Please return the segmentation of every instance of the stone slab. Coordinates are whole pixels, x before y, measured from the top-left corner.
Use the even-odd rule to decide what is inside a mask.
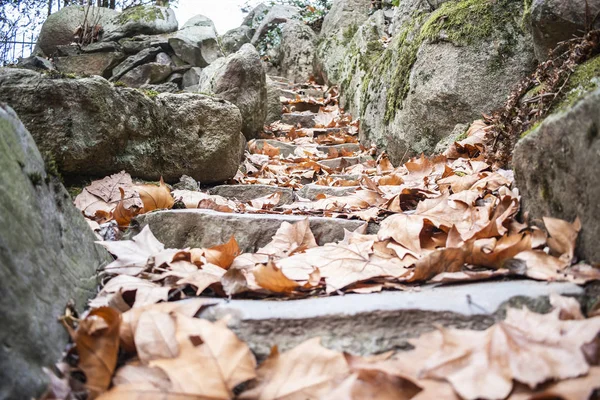
[[[291,215],[255,214],[239,214],[218,212],[211,210],[186,209],[154,212],[138,216],[135,220],[130,235],[138,234],[144,226],[149,225],[155,236],[169,248],[208,247],[225,243],[233,234],[243,252],[254,252],[269,243],[283,222],[295,223],[308,217]],[[310,227],[319,246],[344,239],[344,229],[353,231],[363,226],[364,222],[356,220],[335,219],[322,217],[309,217]]]
[[[291,204],[294,200],[294,194],[292,189],[266,185],[220,185],[209,189],[209,193],[213,195],[219,195],[229,199],[236,199],[241,202],[245,203],[257,198],[267,196],[276,193],[281,193],[280,204]]]
[[[308,184],[301,189],[297,192],[298,196],[311,200],[315,200],[317,196],[321,195],[334,196],[344,196],[354,192],[360,186],[335,187],[312,184]]]
[[[446,286],[427,285],[416,291],[393,291],[371,294],[352,294],[341,296],[282,301],[248,300],[219,300],[218,304],[201,312],[200,317],[213,320],[229,317],[228,325],[243,341],[247,342],[259,359],[265,358],[273,345],[277,345],[280,351],[285,351],[313,337],[321,337],[324,346],[331,349],[364,355],[375,354],[390,350],[409,349],[408,338],[414,338],[439,326],[467,329],[483,330],[494,324],[498,318],[503,318],[506,306],[527,307],[538,312],[550,311],[548,297],[552,292],[584,298],[584,290],[578,286],[570,283],[551,283],[522,280],[513,281],[505,280]]]

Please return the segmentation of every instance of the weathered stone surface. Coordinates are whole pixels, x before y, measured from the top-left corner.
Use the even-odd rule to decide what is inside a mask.
[[[253,9],[247,14],[242,23],[243,26],[247,26],[254,29],[260,24],[260,22],[268,12],[269,8],[263,3],[260,3]]]
[[[249,43],[252,37],[253,31],[250,27],[243,25],[242,26],[228,31],[220,37],[221,45],[226,55],[228,55],[236,52],[240,49],[243,44]]]
[[[301,189],[297,192],[298,196],[299,196],[305,199],[314,200],[320,195],[335,196],[344,196],[354,192],[355,190],[359,188],[358,186],[340,187],[335,187],[325,186],[313,184],[308,184]]]
[[[288,215],[249,214],[240,214],[224,213],[208,210],[187,209],[179,210],[160,211],[142,215],[136,218],[137,224],[132,233],[134,234],[148,224],[155,236],[168,247],[173,248],[200,247],[208,247],[225,243],[234,235],[242,251],[247,252],[253,252],[269,243],[271,239],[283,222],[295,223],[307,217]],[[353,231],[365,225],[362,221],[337,219],[318,217],[310,217],[310,227],[319,245],[344,239],[344,229]]]
[[[450,135],[444,138],[437,143],[433,153],[440,154],[444,152],[455,142],[461,140],[467,132],[469,125],[465,124],[457,124]]]
[[[199,317],[215,320],[229,316],[228,325],[241,339],[247,343],[260,361],[268,356],[273,345],[277,345],[280,351],[286,351],[311,338],[321,337],[324,347],[353,354],[372,355],[391,350],[410,349],[408,339],[415,338],[440,326],[463,329],[484,330],[503,317],[507,306],[526,307],[537,312],[546,312],[550,311],[549,294],[556,293],[583,298],[583,290],[576,285],[568,283],[552,283],[529,281],[502,281],[438,287],[425,285],[420,291],[388,292],[372,294],[349,294],[342,296],[271,302],[251,300],[216,300],[220,303],[203,311]]]
[[[36,48],[42,51],[46,56],[52,56],[56,51],[58,45],[68,45],[73,42],[74,33],[79,25],[84,22],[86,12],[84,6],[68,6],[48,16],[41,29],[37,43]],[[119,14],[118,12],[107,8],[102,8],[92,7],[88,13],[88,20],[97,20],[100,25],[104,26],[113,17]]]
[[[150,5],[140,5],[127,9],[110,19],[104,26],[104,32],[102,37],[102,41],[112,41],[121,39],[127,37],[132,37],[140,34],[155,35],[173,32],[178,29],[178,23],[173,9]]]
[[[110,78],[112,73],[112,69],[125,59],[125,54],[121,52],[101,52],[97,53],[82,54],[65,57],[59,57],[55,58],[56,69],[61,72],[66,73],[70,73],[78,75],[97,75],[106,78]]]
[[[600,90],[595,90],[570,109],[550,116],[536,129],[518,142],[514,152],[513,161],[517,185],[522,196],[523,206],[533,220],[546,216],[560,218],[572,221],[579,216],[583,225],[579,240],[578,255],[589,262],[600,262],[600,248],[597,241],[600,236],[600,175],[600,139],[599,135],[600,119]]]
[[[264,17],[263,17],[252,38],[251,43],[256,45],[262,38],[273,26],[284,23],[300,15],[300,11],[297,7],[289,5],[281,5],[277,4],[270,8]]]
[[[265,122],[266,125],[270,124],[281,119],[283,108],[282,103],[281,105],[280,97],[285,95],[278,85],[274,84],[274,81],[267,76],[266,82],[267,86],[267,110]],[[294,97],[290,98],[295,98],[295,93],[291,93]]]
[[[154,60],[157,54],[161,52],[161,47],[151,47],[145,49],[138,53],[129,57],[113,69],[113,74],[111,80],[115,81],[119,80],[122,76],[134,68],[145,63],[150,62]]]
[[[42,151],[52,155],[63,176],[89,175],[102,177],[123,170],[138,178],[157,181],[162,175],[166,181],[176,181],[183,173],[206,183],[223,181],[234,177],[242,157],[245,141],[241,132],[241,117],[238,109],[231,103],[199,94],[161,94],[150,98],[138,90],[114,86],[100,77],[80,79],[51,79],[42,74],[27,70],[5,68],[0,70],[0,100],[5,101],[15,108],[21,115]]]
[[[202,68],[196,67],[192,67],[183,75],[182,82],[182,87],[185,88],[195,87],[197,88],[200,78],[202,74]]]
[[[220,59],[202,71],[198,85],[199,92],[213,94],[231,102],[238,107],[242,115],[243,122],[242,131],[247,139],[255,138],[263,128],[266,117],[267,107],[267,99],[266,76],[258,53],[252,45],[246,44],[237,52],[227,57]]]
[[[157,54],[155,62],[160,64],[174,66],[174,65],[170,57],[167,53],[163,52],[162,52],[158,54]]]
[[[535,53],[537,57],[540,61],[545,61],[548,57],[548,53],[559,43],[573,38],[582,36],[586,29],[586,6],[589,6],[589,15],[593,18],[600,13],[600,0],[534,0],[531,6],[531,12],[530,16],[534,39]],[[596,17],[594,28],[598,29],[600,26],[600,21]]]
[[[81,48],[81,52],[86,53],[106,52],[110,52],[121,51],[121,47],[118,42],[95,42]]]
[[[290,20],[283,26],[282,31],[280,50],[279,68],[281,75],[296,83],[302,83],[306,82],[315,75],[315,62],[316,44],[317,36],[311,28],[301,21]]]
[[[508,3],[487,3],[482,15],[474,19],[475,24],[483,24],[472,29],[481,36],[470,36],[465,32],[447,30],[439,19],[444,14],[450,20],[461,12],[456,2],[447,2],[437,11],[420,19],[407,21],[403,29],[406,34],[398,34],[375,62],[360,92],[361,141],[386,149],[392,161],[397,163],[405,156],[433,152],[437,143],[450,134],[457,124],[467,124],[502,105],[515,85],[535,68],[532,38],[516,16],[523,14],[523,2],[516,1]],[[435,21],[440,25],[434,29],[431,24]]]
[[[45,172],[44,163],[32,137],[23,126],[13,111],[4,104],[0,104],[0,180],[2,187],[0,194],[0,292],[2,296],[0,339],[0,399],[23,399],[38,398],[46,388],[46,378],[41,367],[49,367],[58,361],[69,337],[58,321],[70,299],[75,300],[78,310],[82,311],[88,299],[95,294],[96,280],[94,276],[97,269],[107,264],[111,258],[103,249],[94,244],[95,237],[81,215],[72,205],[70,197],[58,179]]]
[[[170,35],[166,34],[164,35],[155,35],[151,36],[145,35],[138,35],[134,37],[130,38],[124,38],[119,40],[119,44],[124,52],[128,54],[136,54],[148,48],[155,47],[160,47],[164,51],[170,51],[170,47],[168,43]]]
[[[20,58],[17,64],[17,67],[22,68],[36,70],[54,70],[55,68],[51,61],[42,57],[36,56],[31,56],[24,58]]]
[[[187,63],[195,67],[199,67],[203,68],[209,65],[222,55],[218,44],[217,35],[214,25],[192,25],[177,31],[169,40],[169,44],[178,57]]]
[[[282,115],[281,121],[282,123],[297,126],[304,128],[313,128],[316,124],[315,120],[316,118],[316,114],[312,112],[309,111],[305,112],[300,112],[286,113]]]
[[[131,70],[121,77],[119,80],[128,86],[133,87],[140,87],[146,84],[156,84],[162,82],[171,74],[172,70],[171,66],[155,62],[143,64]]]
[[[58,45],[56,46],[56,50],[54,54],[54,56],[74,56],[82,53],[81,48],[78,44],[71,44],[67,45]]]
[[[181,90],[177,83],[173,82],[163,82],[165,83],[157,84],[145,84],[141,86],[140,85],[140,89],[151,90],[160,93],[177,93]]]
[[[266,185],[220,185],[210,189],[209,193],[213,195],[219,195],[229,199],[236,199],[241,202],[245,203],[254,199],[270,195],[277,193],[281,193],[280,204],[291,204],[294,200],[294,193],[292,189]]]
[[[355,157],[341,157],[323,160],[319,161],[319,163],[328,167],[334,170],[339,170],[358,164],[374,160],[371,156],[365,155]]]

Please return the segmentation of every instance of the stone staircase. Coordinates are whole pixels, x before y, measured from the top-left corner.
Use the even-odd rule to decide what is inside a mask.
[[[550,308],[548,296],[553,293],[575,296],[585,303],[588,293],[576,284],[503,279],[478,283],[443,285],[429,284],[400,291],[290,300],[235,300],[219,299],[219,304],[202,311],[200,317],[214,320],[229,316],[229,326],[248,344],[260,359],[266,357],[275,343],[284,351],[311,337],[320,336],[325,347],[359,354],[374,354],[388,350],[408,348],[408,339],[441,326],[477,329],[487,328],[504,315],[507,305],[526,306],[538,312],[547,312]],[[282,120],[264,128],[267,137],[249,142],[247,157],[267,155],[282,165],[290,165],[305,152],[311,152],[314,161],[320,165],[322,171],[293,184],[256,179],[254,183],[249,173],[239,183],[216,186],[208,189],[209,193],[244,202],[277,193],[281,194],[279,206],[288,205],[300,200],[313,200],[328,196],[342,196],[353,192],[359,187],[353,184],[359,174],[352,173],[352,167],[360,166],[366,170],[375,168],[375,159],[357,141],[357,130],[352,124],[327,128],[322,126],[324,101],[329,95],[319,86],[294,85],[281,78],[270,77],[280,90],[284,111]],[[148,224],[158,240],[170,248],[207,247],[225,243],[233,234],[243,252],[253,252],[267,244],[283,222],[296,222],[308,217],[281,213],[229,213],[200,209],[158,211],[138,216],[132,225],[134,234]],[[377,223],[309,215],[310,226],[319,245],[343,240],[345,231],[364,229],[371,234],[378,231]],[[336,181],[335,186],[322,184],[324,177]],[[328,140],[332,135],[345,143]]]

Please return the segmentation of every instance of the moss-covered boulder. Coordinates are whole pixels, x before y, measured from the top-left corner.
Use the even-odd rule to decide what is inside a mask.
[[[176,182],[180,176],[186,174],[203,183],[221,182],[234,177],[242,157],[245,141],[241,132],[242,120],[238,108],[226,101],[198,94],[159,94],[153,91],[144,91],[112,85],[103,78],[66,79],[22,69],[0,68],[0,101],[5,101],[19,113],[42,151],[52,156],[59,171],[66,177],[89,176],[102,177],[123,170],[138,178],[157,181],[162,175],[167,182]]]
[[[302,21],[291,20],[283,25],[282,30],[280,50],[279,67],[280,75],[296,83],[305,83],[315,75],[315,57],[317,36],[311,28]]]
[[[583,228],[579,238],[578,255],[589,262],[600,262],[600,248],[597,243],[600,232],[600,159],[600,89],[596,89],[548,117],[518,142],[513,155],[513,166],[515,170],[516,181],[522,197],[524,210],[528,212],[531,219],[539,222],[540,217],[549,216],[573,221],[578,216],[581,220]]]
[[[102,41],[113,41],[128,37],[133,37],[140,34],[155,35],[173,32],[178,29],[178,23],[173,9],[150,5],[141,5],[129,8],[111,18],[104,26],[104,32],[102,36]]]
[[[73,41],[74,33],[79,25],[84,23],[86,15],[86,7],[80,6],[70,6],[62,9],[57,12],[50,15],[43,24],[39,34],[35,50],[48,56],[52,56],[56,53],[58,46],[71,44]],[[102,26],[107,25],[111,19],[119,14],[118,12],[107,8],[99,7],[91,7],[87,12],[88,21],[97,21]]]
[[[72,204],[72,200],[58,179],[47,172],[41,155],[32,137],[19,120],[16,114],[5,104],[0,104],[0,180],[2,187],[0,194],[0,291],[2,298],[0,336],[0,399],[24,399],[37,398],[44,391],[46,378],[41,368],[51,366],[58,361],[69,336],[57,320],[63,313],[71,298],[80,312],[95,292],[96,284],[95,273],[112,259],[105,250],[94,244],[95,237],[80,213]]]

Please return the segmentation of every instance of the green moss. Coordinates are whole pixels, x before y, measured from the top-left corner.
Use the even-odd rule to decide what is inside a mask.
[[[598,88],[600,81],[600,54],[577,67],[569,79],[564,90],[564,94],[558,104],[553,109],[553,111],[557,111],[566,109],[572,106],[587,93]]]
[[[150,98],[154,98],[158,96],[160,93],[154,90],[150,89],[141,89],[140,91],[146,95],[146,96]]]
[[[533,0],[524,0],[523,9],[523,14],[521,22],[521,27],[524,31],[527,27],[529,24],[531,20],[531,8]]]
[[[148,7],[140,5],[138,6],[132,7],[122,12],[117,18],[117,22],[121,25],[123,25],[131,21],[154,21],[158,19],[164,20],[165,18],[161,9],[156,7]]]
[[[391,83],[386,93],[387,99],[385,122],[389,123],[395,116],[410,88],[409,79],[419,49],[424,42],[448,41],[458,46],[472,45],[490,38],[499,39],[498,55],[492,59],[489,66],[491,73],[499,71],[506,59],[512,55],[516,41],[513,32],[522,32],[519,21],[525,7],[530,0],[488,0],[454,0],[445,3],[431,14],[417,13],[404,25],[404,29],[395,37],[389,47],[377,61],[373,69],[365,78],[363,86],[362,103],[364,108],[369,101],[368,96],[372,85],[383,85],[382,80],[387,78]]]
[[[350,42],[357,32],[359,28],[357,24],[354,23],[350,25],[343,31],[343,37],[345,41],[346,42]]]
[[[541,125],[542,121],[538,121],[535,123],[528,129],[520,135],[520,137],[521,139],[525,137],[534,131]]]
[[[127,87],[127,86],[124,82],[120,81],[118,81],[114,83],[114,86],[117,87]]]

